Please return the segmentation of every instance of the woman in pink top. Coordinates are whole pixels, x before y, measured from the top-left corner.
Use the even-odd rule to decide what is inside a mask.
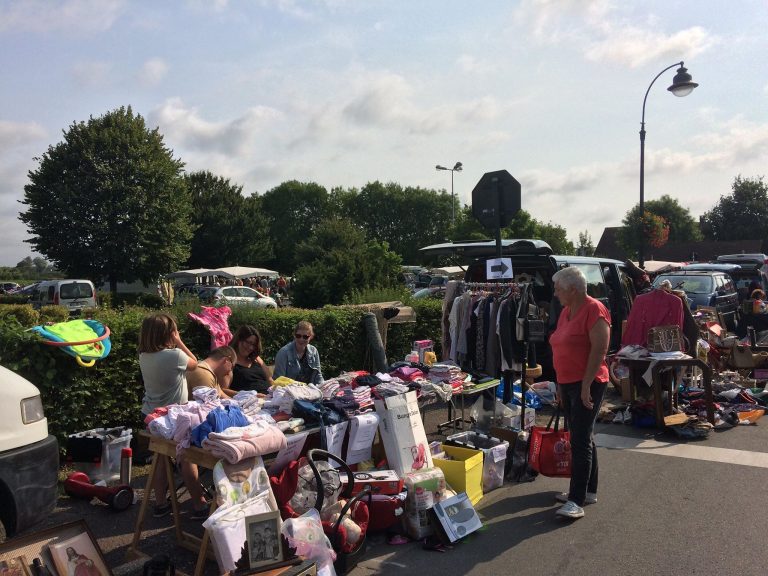
[[[586,294],[587,285],[585,275],[577,267],[566,267],[553,275],[554,293],[563,306],[556,328],[549,340],[553,354],[553,363],[557,377],[559,402],[567,420],[571,437],[572,471],[569,492],[556,495],[556,499],[564,504],[555,514],[569,518],[580,518],[584,516],[583,504],[595,503],[598,484],[598,460],[593,435],[594,424],[601,405],[609,377],[605,357],[608,348],[610,335],[610,314],[602,303]]]

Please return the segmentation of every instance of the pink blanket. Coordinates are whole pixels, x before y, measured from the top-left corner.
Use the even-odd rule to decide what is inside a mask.
[[[218,458],[226,459],[229,463],[234,464],[246,458],[274,453],[278,452],[287,445],[285,435],[275,426],[263,421],[258,421],[244,427],[231,427],[221,432],[211,432],[206,439],[202,441],[202,447]]]

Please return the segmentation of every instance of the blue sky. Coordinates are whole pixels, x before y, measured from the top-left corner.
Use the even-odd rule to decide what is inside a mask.
[[[768,66],[768,5],[765,0],[708,1],[494,0],[475,2],[452,0],[254,0],[248,1],[0,0],[0,249],[0,265],[14,265],[31,252],[24,225],[17,219],[28,171],[70,125],[128,104],[164,135],[166,143],[191,171],[208,170],[243,186],[245,193],[262,193],[288,179],[314,181],[326,187],[360,187],[373,180],[450,190],[450,173],[435,171],[434,166],[464,163],[464,171],[455,175],[455,192],[465,204],[482,173],[505,168],[522,183],[522,207],[540,220],[565,226],[572,241],[586,229],[596,244],[604,226],[616,226],[639,198],[639,133],[643,98],[652,79],[665,67],[683,60],[699,87],[685,99],[666,92],[676,70],[667,71],[651,88],[646,109],[646,200],[670,194],[697,217],[730,192],[734,176],[762,177],[768,157]]]

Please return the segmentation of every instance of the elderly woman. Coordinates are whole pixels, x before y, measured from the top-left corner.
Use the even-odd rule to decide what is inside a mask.
[[[314,335],[312,325],[306,321],[299,321],[294,330],[294,339],[279,350],[275,356],[274,378],[284,376],[300,382],[322,385],[324,381],[321,370],[319,354],[316,347],[309,343]]]
[[[566,267],[553,275],[554,293],[563,306],[556,328],[549,340],[553,354],[553,362],[557,377],[559,401],[568,423],[571,437],[572,469],[569,492],[556,495],[556,499],[565,504],[555,512],[559,516],[576,519],[584,516],[583,505],[597,502],[598,474],[598,461],[593,435],[594,425],[609,379],[605,356],[609,345],[610,329],[610,314],[602,303],[587,295],[586,289],[587,285],[585,275],[577,267]]]

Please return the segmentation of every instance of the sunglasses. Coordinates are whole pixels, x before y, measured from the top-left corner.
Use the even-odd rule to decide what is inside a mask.
[[[310,337],[311,336],[307,334],[303,334],[295,333],[294,335],[296,339],[301,339],[308,340]]]

